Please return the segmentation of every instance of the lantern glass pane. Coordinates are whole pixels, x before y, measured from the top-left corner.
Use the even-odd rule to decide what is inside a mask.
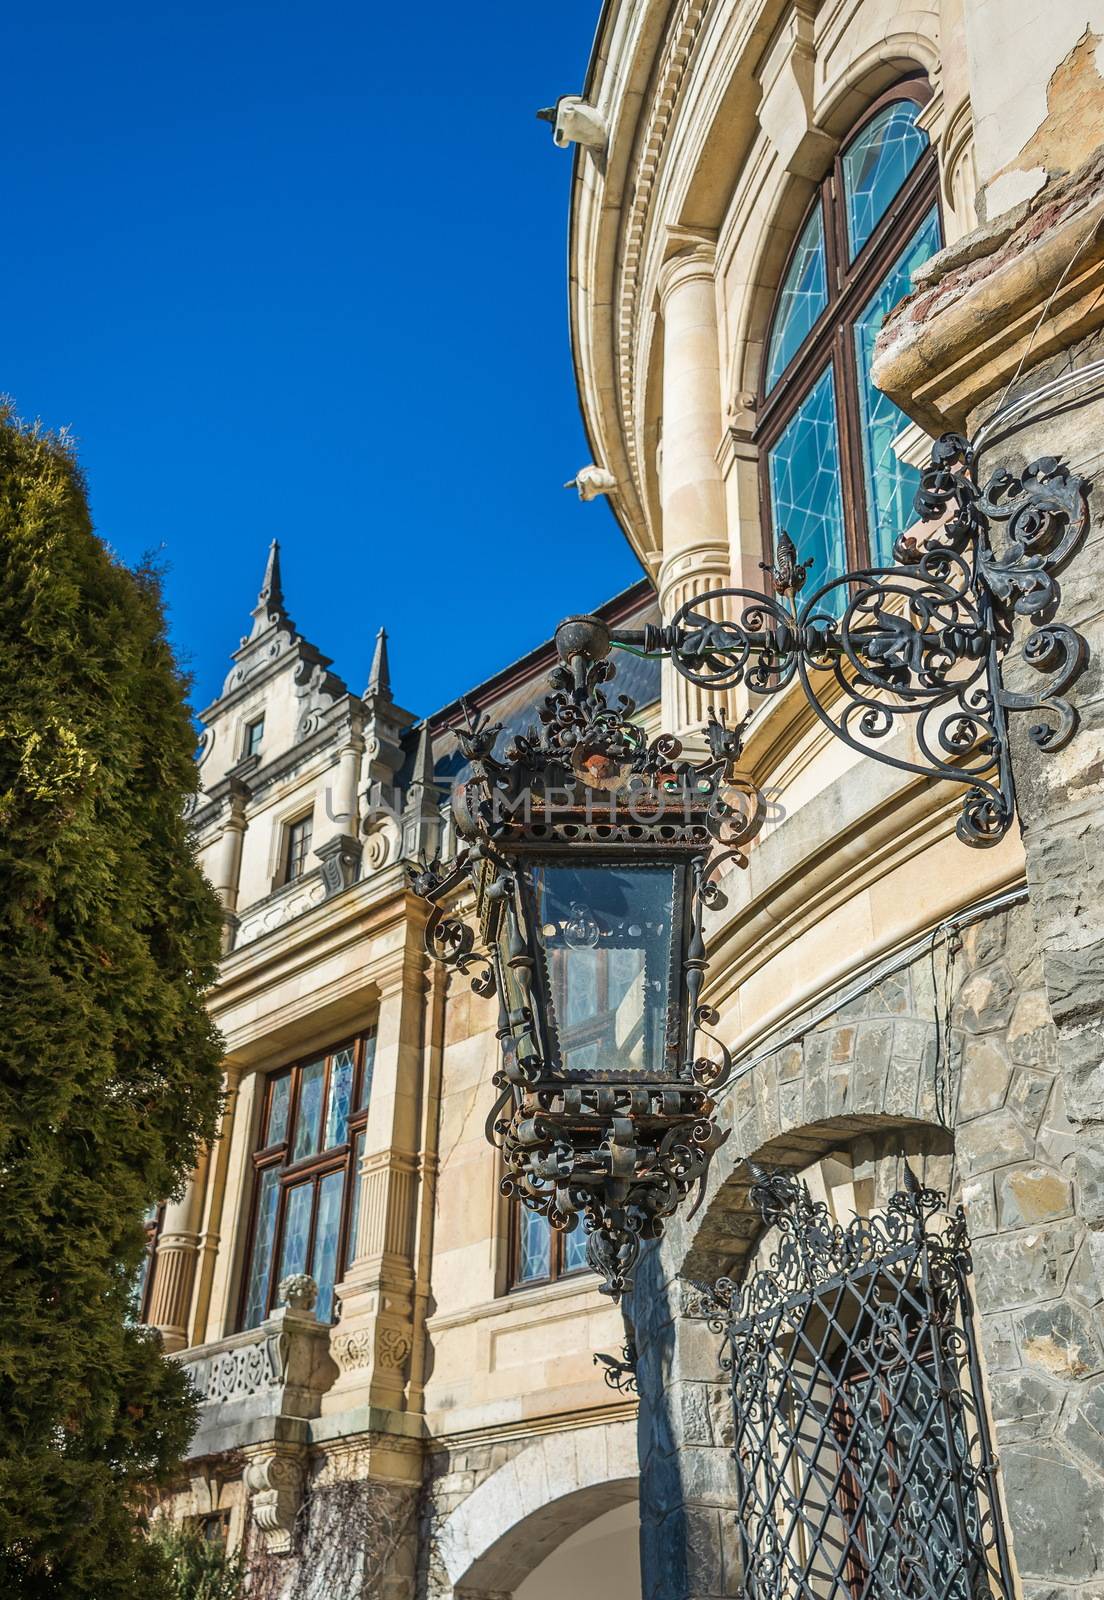
[[[558,1044],[560,1070],[566,1074],[607,1073],[656,1076],[665,1074],[666,1026],[671,990],[677,869],[670,865],[565,865],[542,863],[531,868],[529,881],[537,941],[542,953],[550,1024]]]

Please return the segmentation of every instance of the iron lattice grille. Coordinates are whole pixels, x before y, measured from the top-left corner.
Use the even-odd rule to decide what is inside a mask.
[[[744,1600],[1011,1600],[1012,1584],[981,1387],[968,1288],[968,1242],[961,1207],[940,1232],[930,1226],[946,1199],[920,1183],[906,1166],[904,1189],[892,1197],[883,1216],[840,1224],[790,1174],[757,1172],[752,1199],[780,1239],[768,1265],[741,1288],[722,1278],[713,1294],[714,1327],[725,1336],[721,1363],[731,1376]]]

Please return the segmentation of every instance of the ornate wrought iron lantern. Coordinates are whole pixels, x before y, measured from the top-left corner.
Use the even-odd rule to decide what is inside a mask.
[[[698,1035],[718,1019],[699,999],[706,965],[702,910],[725,903],[715,875],[726,861],[746,865],[743,848],[762,826],[762,797],[736,770],[741,732],[712,717],[705,731],[709,755],[691,763],[673,736],[647,740],[625,695],[611,705],[605,689],[614,675],[608,629],[593,617],[563,622],[556,635],[560,662],[534,728],[496,755],[501,726],[473,717],[459,741],[472,773],[453,793],[453,811],[463,848],[448,871],[435,862],[415,875],[415,888],[434,904],[425,935],[429,952],[471,976],[476,992],[498,995],[502,1065],[495,1081],[501,1092],[488,1121],[488,1134],[504,1155],[503,1190],[562,1230],[586,1227],[588,1259],[615,1297],[629,1286],[642,1239],[658,1237],[665,1220],[701,1179],[724,1136],[713,1121],[713,1092],[726,1081],[732,1057],[716,1040],[716,1058],[696,1054]],[[448,910],[466,882],[473,890],[485,955],[476,952],[475,930]]]
[[[501,727],[475,717],[459,740],[473,772],[452,799],[462,850],[448,869],[434,861],[415,874],[415,888],[434,904],[425,935],[430,953],[468,974],[478,993],[499,995],[503,1060],[487,1132],[506,1160],[503,1188],[559,1229],[587,1228],[587,1256],[615,1297],[630,1285],[639,1250],[703,1178],[723,1135],[714,1121],[714,1093],[730,1079],[733,1057],[715,1037],[716,1058],[696,1055],[697,1037],[719,1019],[700,999],[705,964],[702,910],[724,904],[715,873],[727,860],[746,865],[743,848],[763,823],[762,797],[736,770],[742,732],[711,716],[706,760],[692,764],[671,735],[647,742],[628,698],[607,699],[612,646],[667,657],[676,671],[699,687],[773,695],[797,680],[818,718],[856,751],[899,769],[965,787],[958,837],[971,846],[993,845],[1005,835],[1016,813],[1007,722],[1010,712],[1038,711],[1028,734],[1041,750],[1057,750],[1075,731],[1076,713],[1063,696],[1087,659],[1083,638],[1053,617],[1060,597],[1055,576],[1088,531],[1087,484],[1052,457],[979,483],[977,453],[965,438],[948,434],[937,442],[915,503],[919,519],[936,525],[924,541],[903,533],[895,547],[896,566],[853,570],[819,585],[800,601],[811,566],[780,533],[770,592],[722,588],[685,604],[664,626],[612,631],[596,617],[571,617],[556,632],[560,663],[539,714],[541,725],[496,754]],[[1031,623],[1021,657],[1041,677],[1035,695],[1007,688],[1004,673],[1019,615]],[[486,955],[477,953],[473,928],[448,910],[466,882],[473,890]],[[891,746],[889,735],[910,726],[912,746]],[[735,602],[735,615],[715,615],[724,602]]]

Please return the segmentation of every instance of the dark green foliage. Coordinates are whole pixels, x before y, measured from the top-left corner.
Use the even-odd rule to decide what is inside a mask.
[[[114,561],[92,530],[79,471],[63,444],[21,427],[0,411],[0,1241],[0,1595],[157,1600],[172,1594],[162,1554],[142,1535],[134,1510],[144,1486],[163,1481],[187,1445],[195,1413],[185,1380],[151,1335],[127,1323],[128,1300],[143,1254],[142,1211],[177,1187],[218,1116],[220,1048],[201,999],[218,954],[219,911],[189,848],[181,808],[194,783],[194,740],[180,676],[166,641],[158,585],[152,572],[133,574]]]
[[[222,1543],[206,1540],[198,1529],[158,1520],[152,1532],[150,1540],[166,1559],[170,1569],[170,1591],[174,1600],[238,1600],[244,1577],[244,1563],[240,1552],[230,1554]]]

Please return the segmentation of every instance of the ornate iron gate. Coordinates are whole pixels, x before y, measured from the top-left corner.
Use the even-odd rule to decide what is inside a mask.
[[[906,1165],[905,1188],[890,1199],[884,1215],[840,1225],[793,1175],[756,1171],[752,1199],[767,1224],[777,1226],[780,1239],[768,1265],[741,1287],[723,1278],[714,1291],[713,1326],[724,1335],[723,1364],[731,1376],[745,1600],[1011,1600],[1013,1590],[984,1405],[968,1288],[968,1242],[961,1207],[941,1231],[929,1227],[946,1199],[920,1183]]]

